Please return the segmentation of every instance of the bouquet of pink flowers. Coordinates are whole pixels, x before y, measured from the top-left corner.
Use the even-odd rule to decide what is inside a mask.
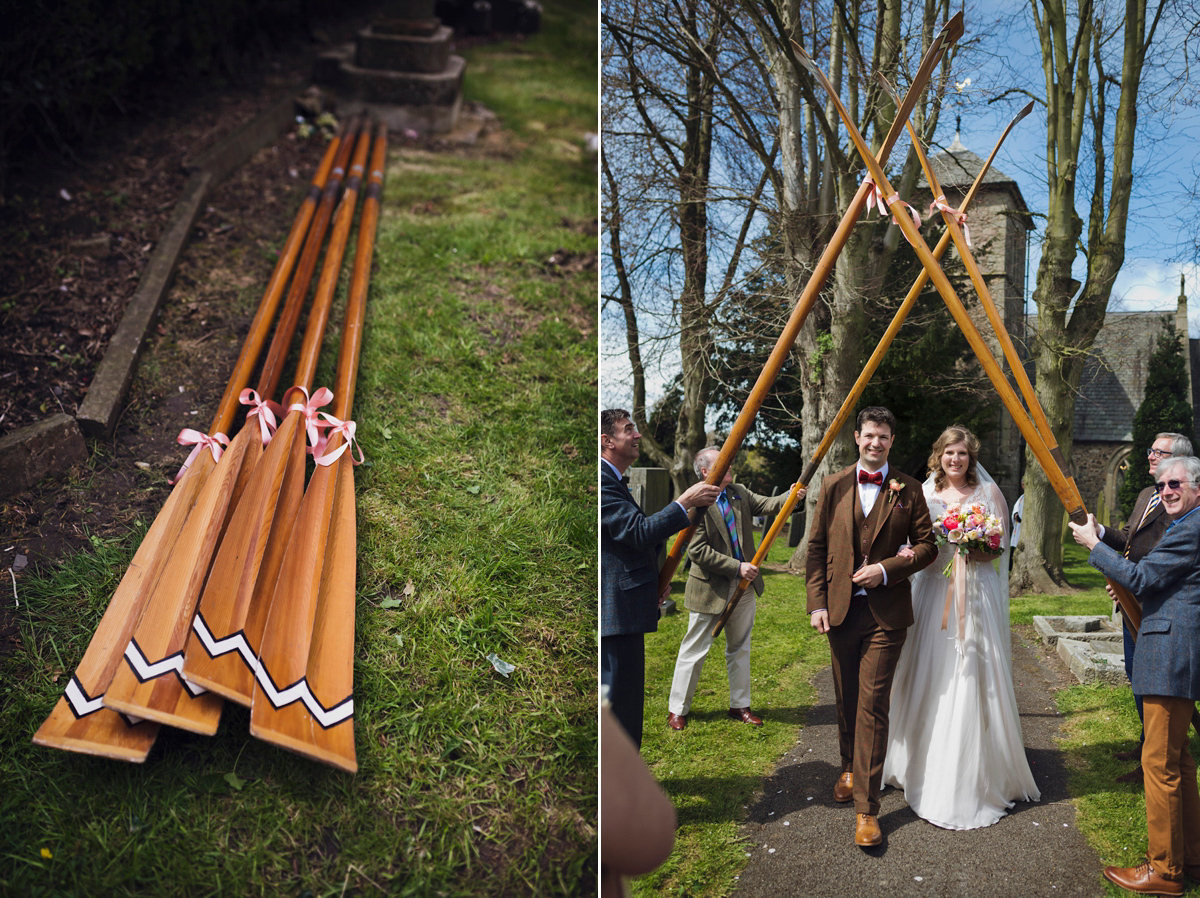
[[[1000,555],[1003,551],[1004,528],[1000,520],[994,515],[989,514],[985,506],[978,503],[964,505],[949,508],[933,522],[936,538],[939,544],[951,543],[955,545],[959,554],[966,555],[973,550],[979,550],[991,555]],[[945,576],[950,576],[953,558],[943,571]]]

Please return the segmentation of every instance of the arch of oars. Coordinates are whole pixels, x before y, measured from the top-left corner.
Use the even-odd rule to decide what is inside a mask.
[[[882,167],[906,125],[935,199],[931,207],[940,212],[947,229],[936,249],[932,251],[919,233],[917,218],[900,209],[891,218],[917,252],[923,269],[800,477],[756,553],[752,563],[760,565],[797,502],[799,490],[807,485],[844,424],[924,286],[932,281],[1073,521],[1083,523],[1088,517],[1082,498],[974,259],[965,231],[966,212],[1001,144],[1016,123],[1032,110],[1032,103],[1025,107],[1006,129],[957,211],[948,205],[908,118],[946,49],[963,34],[963,20],[960,12],[935,37],[910,85],[878,154],[872,154],[852,119],[823,73],[800,46],[793,42],[794,55],[826,91],[869,172],[825,250],[708,475],[707,483],[719,485],[744,439],[855,224],[870,204],[891,211],[903,203],[886,179]],[[953,240],[1021,392],[1019,398],[940,267],[939,260]],[[669,584],[695,527],[698,513],[692,512],[692,524],[674,540],[660,575],[660,591]],[[1129,625],[1136,631],[1141,619],[1140,607],[1128,591],[1110,581]],[[713,631],[716,636],[751,583],[743,580],[736,585]]]
[[[225,698],[251,708],[250,729],[254,736],[344,770],[355,772],[352,685],[356,542],[353,465],[362,460],[351,415],[382,189],[387,140],[386,128],[357,117],[345,123],[325,153],[279,257],[208,434],[184,430],[178,442],[193,447],[168,498],[136,552],[65,691],[33,738],[41,745],[134,762],[144,762],[163,724],[206,735],[215,733]],[[310,392],[361,192],[363,200],[334,386]],[[318,263],[322,261],[291,387],[273,402]],[[282,300],[282,308],[254,389],[247,388]],[[231,441],[227,436],[240,405],[247,406],[244,424]],[[315,463],[306,489],[307,458]]]

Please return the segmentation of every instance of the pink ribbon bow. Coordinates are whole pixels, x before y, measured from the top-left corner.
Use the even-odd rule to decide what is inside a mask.
[[[251,417],[257,416],[263,445],[267,445],[278,426],[277,415],[282,417],[283,411],[279,404],[269,400],[262,399],[255,390],[247,388],[243,390],[239,396],[240,404],[251,406],[246,416],[248,422]]]
[[[941,630],[947,630],[951,609],[955,611],[957,620],[956,635],[956,649],[959,654],[963,654],[963,644],[965,637],[967,558],[956,550],[952,563],[953,567],[951,583],[948,583],[941,625]]]
[[[881,216],[890,214],[892,222],[896,223],[895,211],[894,206],[898,203],[907,209],[916,227],[920,228],[922,222],[919,213],[908,203],[900,199],[898,195],[894,193],[889,196],[885,197],[880,187],[874,183],[872,178],[868,176],[864,183],[871,187],[872,191],[868,198],[868,208],[877,207]]]
[[[325,433],[321,436],[319,443],[313,450],[313,459],[316,465],[327,466],[333,464],[352,444],[357,453],[357,458],[351,455],[353,465],[359,465],[365,460],[361,448],[361,444],[355,441],[356,423],[352,420],[341,420],[331,415],[322,412],[319,416],[328,422],[320,426],[326,427]],[[326,452],[332,434],[342,434],[344,442],[331,452]]]
[[[327,426],[318,421],[319,409],[333,402],[334,394],[327,388],[323,387],[314,392],[310,398],[307,388],[298,385],[292,389],[301,391],[306,399],[305,403],[295,402],[289,406],[288,411],[300,411],[305,419],[305,426],[310,447],[310,455],[320,441],[319,427]]]
[[[218,462],[223,452],[223,447],[227,447],[230,441],[225,434],[219,432],[211,436],[189,428],[184,428],[177,437],[177,442],[181,445],[192,445],[193,449],[186,459],[175,477],[167,481],[174,486],[184,475],[198,455],[206,448],[210,450],[213,456],[214,462]]]
[[[967,222],[967,216],[965,212],[960,212],[949,205],[944,194],[941,194],[930,203],[930,212],[932,213],[936,210],[942,211],[948,214],[954,219],[961,229],[964,235],[968,247],[973,247]]]

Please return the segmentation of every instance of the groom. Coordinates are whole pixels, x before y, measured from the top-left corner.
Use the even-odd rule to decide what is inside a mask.
[[[887,466],[896,427],[895,416],[884,407],[867,407],[859,413],[854,434],[859,456],[857,464],[824,478],[807,547],[807,604],[813,628],[829,636],[838,720],[842,772],[833,789],[837,802],[854,801],[856,816],[855,843],[866,848],[883,841],[877,818],[887,737],[892,679],[913,615],[908,577],[930,564],[938,556],[930,517],[920,482]],[[906,544],[912,547],[912,553],[896,554]]]

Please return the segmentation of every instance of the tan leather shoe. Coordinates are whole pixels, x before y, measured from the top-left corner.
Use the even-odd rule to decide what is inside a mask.
[[[756,726],[762,726],[763,722],[760,718],[753,714],[750,708],[730,708],[727,715],[732,719]]]
[[[849,771],[843,772],[835,783],[833,794],[835,801],[841,803],[845,803],[853,800],[853,774]]]
[[[1174,896],[1183,894],[1184,886],[1183,880],[1177,881],[1167,879],[1156,872],[1148,861],[1133,868],[1122,868],[1107,866],[1104,870],[1105,877],[1120,887],[1136,893],[1153,895]]]
[[[876,815],[864,814],[856,814],[856,824],[854,841],[856,845],[866,847],[878,845],[882,842],[882,835]]]
[[[678,715],[672,712],[669,712],[667,720],[668,727],[674,730],[681,731],[687,727],[687,720],[685,716]]]

